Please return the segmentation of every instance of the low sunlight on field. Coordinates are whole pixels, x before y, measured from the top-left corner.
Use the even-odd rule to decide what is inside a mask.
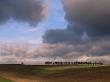
[[[3,77],[3,78],[1,78],[0,77],[0,82],[106,82],[110,82],[110,66],[89,66],[85,65],[69,66],[33,66],[17,65],[0,65],[0,75]],[[5,79],[2,79],[4,78],[7,78]],[[9,80],[6,79],[9,79],[11,79]],[[10,80],[12,80],[13,81],[10,81]]]

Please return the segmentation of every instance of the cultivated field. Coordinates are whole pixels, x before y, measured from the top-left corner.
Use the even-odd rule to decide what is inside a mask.
[[[104,66],[82,65],[66,66],[33,66],[17,65],[0,65],[0,76],[2,76],[2,78],[0,78],[0,82],[110,82],[110,66]],[[9,79],[11,80],[6,80]],[[4,79],[5,78],[7,79]]]
[[[0,77],[0,82],[14,82],[10,80],[2,77]]]

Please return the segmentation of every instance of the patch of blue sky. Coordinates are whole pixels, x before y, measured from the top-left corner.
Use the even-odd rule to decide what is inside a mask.
[[[49,7],[49,11],[47,19],[47,24],[49,29],[65,29],[67,25],[67,22],[64,17],[65,15],[65,11],[64,13],[63,7],[61,1],[62,0],[47,0]]]
[[[15,20],[11,20],[9,21],[5,24],[1,26],[0,27],[0,40],[10,41],[13,40],[11,41],[16,40],[25,40],[26,41],[31,40],[35,41],[36,39],[36,42],[41,42],[42,38],[41,37],[43,30],[40,26],[39,28],[32,27],[25,23],[20,23],[13,21]]]
[[[2,25],[0,25],[0,40],[24,40],[29,41],[27,40],[36,41],[38,43],[42,42],[42,37],[45,33],[46,30],[53,29],[65,29],[67,27],[67,23],[65,19],[64,18],[65,15],[62,4],[60,0],[46,0],[46,4],[47,3],[49,8],[48,12],[48,16],[41,22],[35,27],[30,26],[29,24],[22,22],[17,22],[13,20],[9,20],[6,24]]]

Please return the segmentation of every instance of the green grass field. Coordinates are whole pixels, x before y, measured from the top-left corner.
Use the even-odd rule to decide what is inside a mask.
[[[1,77],[0,78],[0,82],[15,82],[8,79]]]
[[[15,82],[110,82],[110,66],[98,66],[88,65],[84,65],[68,66],[33,66],[17,65],[0,65],[0,72],[1,76],[5,77],[14,81]],[[1,82],[13,82],[11,81],[0,81]],[[3,79],[1,78],[0,78],[1,80]]]

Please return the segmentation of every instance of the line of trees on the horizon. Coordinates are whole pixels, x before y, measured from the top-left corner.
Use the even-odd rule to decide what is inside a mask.
[[[82,64],[89,65],[103,65],[103,63],[101,62],[78,62],[80,61],[72,62],[65,62],[53,61],[54,62],[50,61],[46,61],[45,64],[48,65],[78,65]]]

